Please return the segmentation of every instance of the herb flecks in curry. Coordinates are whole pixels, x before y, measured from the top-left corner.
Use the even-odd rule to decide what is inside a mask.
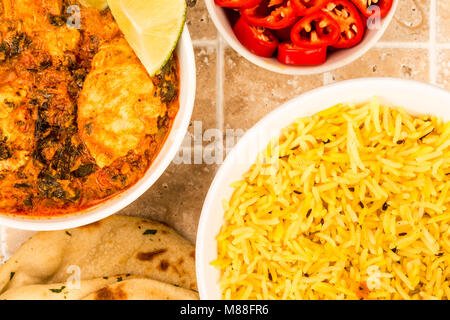
[[[172,57],[164,68],[153,79],[142,73],[144,69],[129,47],[108,9],[101,11],[81,7],[81,29],[72,28],[66,24],[68,6],[79,3],[74,0],[0,0],[0,120],[0,212],[33,216],[48,216],[75,212],[95,205],[133,185],[144,175],[163,144],[178,109],[178,63],[176,57]],[[125,146],[119,141],[114,144],[117,130],[128,125],[132,129]],[[114,114],[116,99],[129,107],[135,114],[127,113],[128,119]],[[139,92],[139,86],[132,87],[133,83],[147,83],[150,91]],[[108,84],[122,78],[118,88],[109,88]],[[92,120],[88,120],[83,112],[92,113],[91,107],[96,113]],[[103,120],[101,111],[107,107],[111,115]],[[136,121],[143,119],[148,122],[143,124]],[[139,146],[133,149],[130,141]],[[114,145],[112,153],[108,143]],[[146,128],[141,133],[138,126]]]

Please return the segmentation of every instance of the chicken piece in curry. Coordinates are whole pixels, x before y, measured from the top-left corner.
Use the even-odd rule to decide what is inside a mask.
[[[174,55],[156,76],[150,77],[126,41],[108,9],[102,11],[81,6],[76,0],[0,0],[0,213],[33,216],[47,216],[73,213],[93,206],[117,194],[133,185],[144,175],[159,151],[170,129],[179,107],[178,96],[179,87],[177,59]],[[74,12],[79,15],[78,25],[70,25]]]

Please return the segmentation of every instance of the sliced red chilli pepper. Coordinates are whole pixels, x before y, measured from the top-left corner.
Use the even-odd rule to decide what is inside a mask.
[[[230,8],[224,8],[224,12],[228,21],[230,22],[231,27],[233,27],[237,21],[238,21],[241,16],[239,10]]]
[[[340,25],[329,15],[321,10],[317,12],[305,17],[295,24],[291,31],[291,41],[297,46],[305,48],[315,48],[335,45],[340,37]]]
[[[275,30],[273,30],[273,34],[277,37],[280,42],[290,42],[290,35],[292,27],[290,25],[289,27],[281,29]]]
[[[292,5],[291,0],[263,0],[260,4],[253,8],[247,9],[241,11],[242,16],[250,25],[263,27],[271,29],[282,29],[293,25],[297,20],[297,14]]]
[[[366,17],[370,17],[377,12],[373,10],[372,6],[378,6],[379,10],[380,17],[382,18],[386,16],[389,12],[393,4],[393,0],[352,0],[352,1]]]
[[[322,64],[326,61],[327,53],[327,47],[309,48],[302,48],[295,45],[291,43],[281,43],[278,47],[278,53],[277,58],[281,63],[289,65],[318,65]]]
[[[262,27],[257,27],[249,25],[245,20],[241,17],[238,21],[233,28],[235,34],[239,41],[250,51],[259,56],[266,57],[271,57],[277,48],[279,43],[276,37],[268,30]]]
[[[349,48],[354,46],[361,42],[363,36],[365,31],[364,29],[364,25],[358,10],[349,0],[328,0],[324,5],[321,10],[326,12],[334,18],[338,23],[340,27],[340,36],[337,42],[333,46],[337,48]]]
[[[292,0],[293,5],[296,10],[298,15],[303,17],[315,12],[319,10],[323,5],[326,0]]]
[[[256,6],[263,0],[215,0],[216,5],[221,6],[219,7],[237,8],[242,9],[251,8]]]

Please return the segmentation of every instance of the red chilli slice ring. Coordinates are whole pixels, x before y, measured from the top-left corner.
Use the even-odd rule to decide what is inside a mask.
[[[337,43],[340,36],[340,26],[331,16],[324,12],[320,11],[317,12],[305,17],[294,25],[291,31],[291,41],[297,46],[304,48],[314,48],[331,46]]]

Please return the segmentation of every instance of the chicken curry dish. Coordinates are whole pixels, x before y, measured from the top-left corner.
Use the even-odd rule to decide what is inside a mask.
[[[83,7],[75,0],[0,0],[0,213],[30,216],[49,216],[73,213],[94,206],[130,187],[143,177],[165,141],[178,110],[179,74],[177,57],[173,55],[162,70],[151,78],[128,44],[109,11]],[[70,25],[70,7],[78,6],[80,19],[78,27]]]

